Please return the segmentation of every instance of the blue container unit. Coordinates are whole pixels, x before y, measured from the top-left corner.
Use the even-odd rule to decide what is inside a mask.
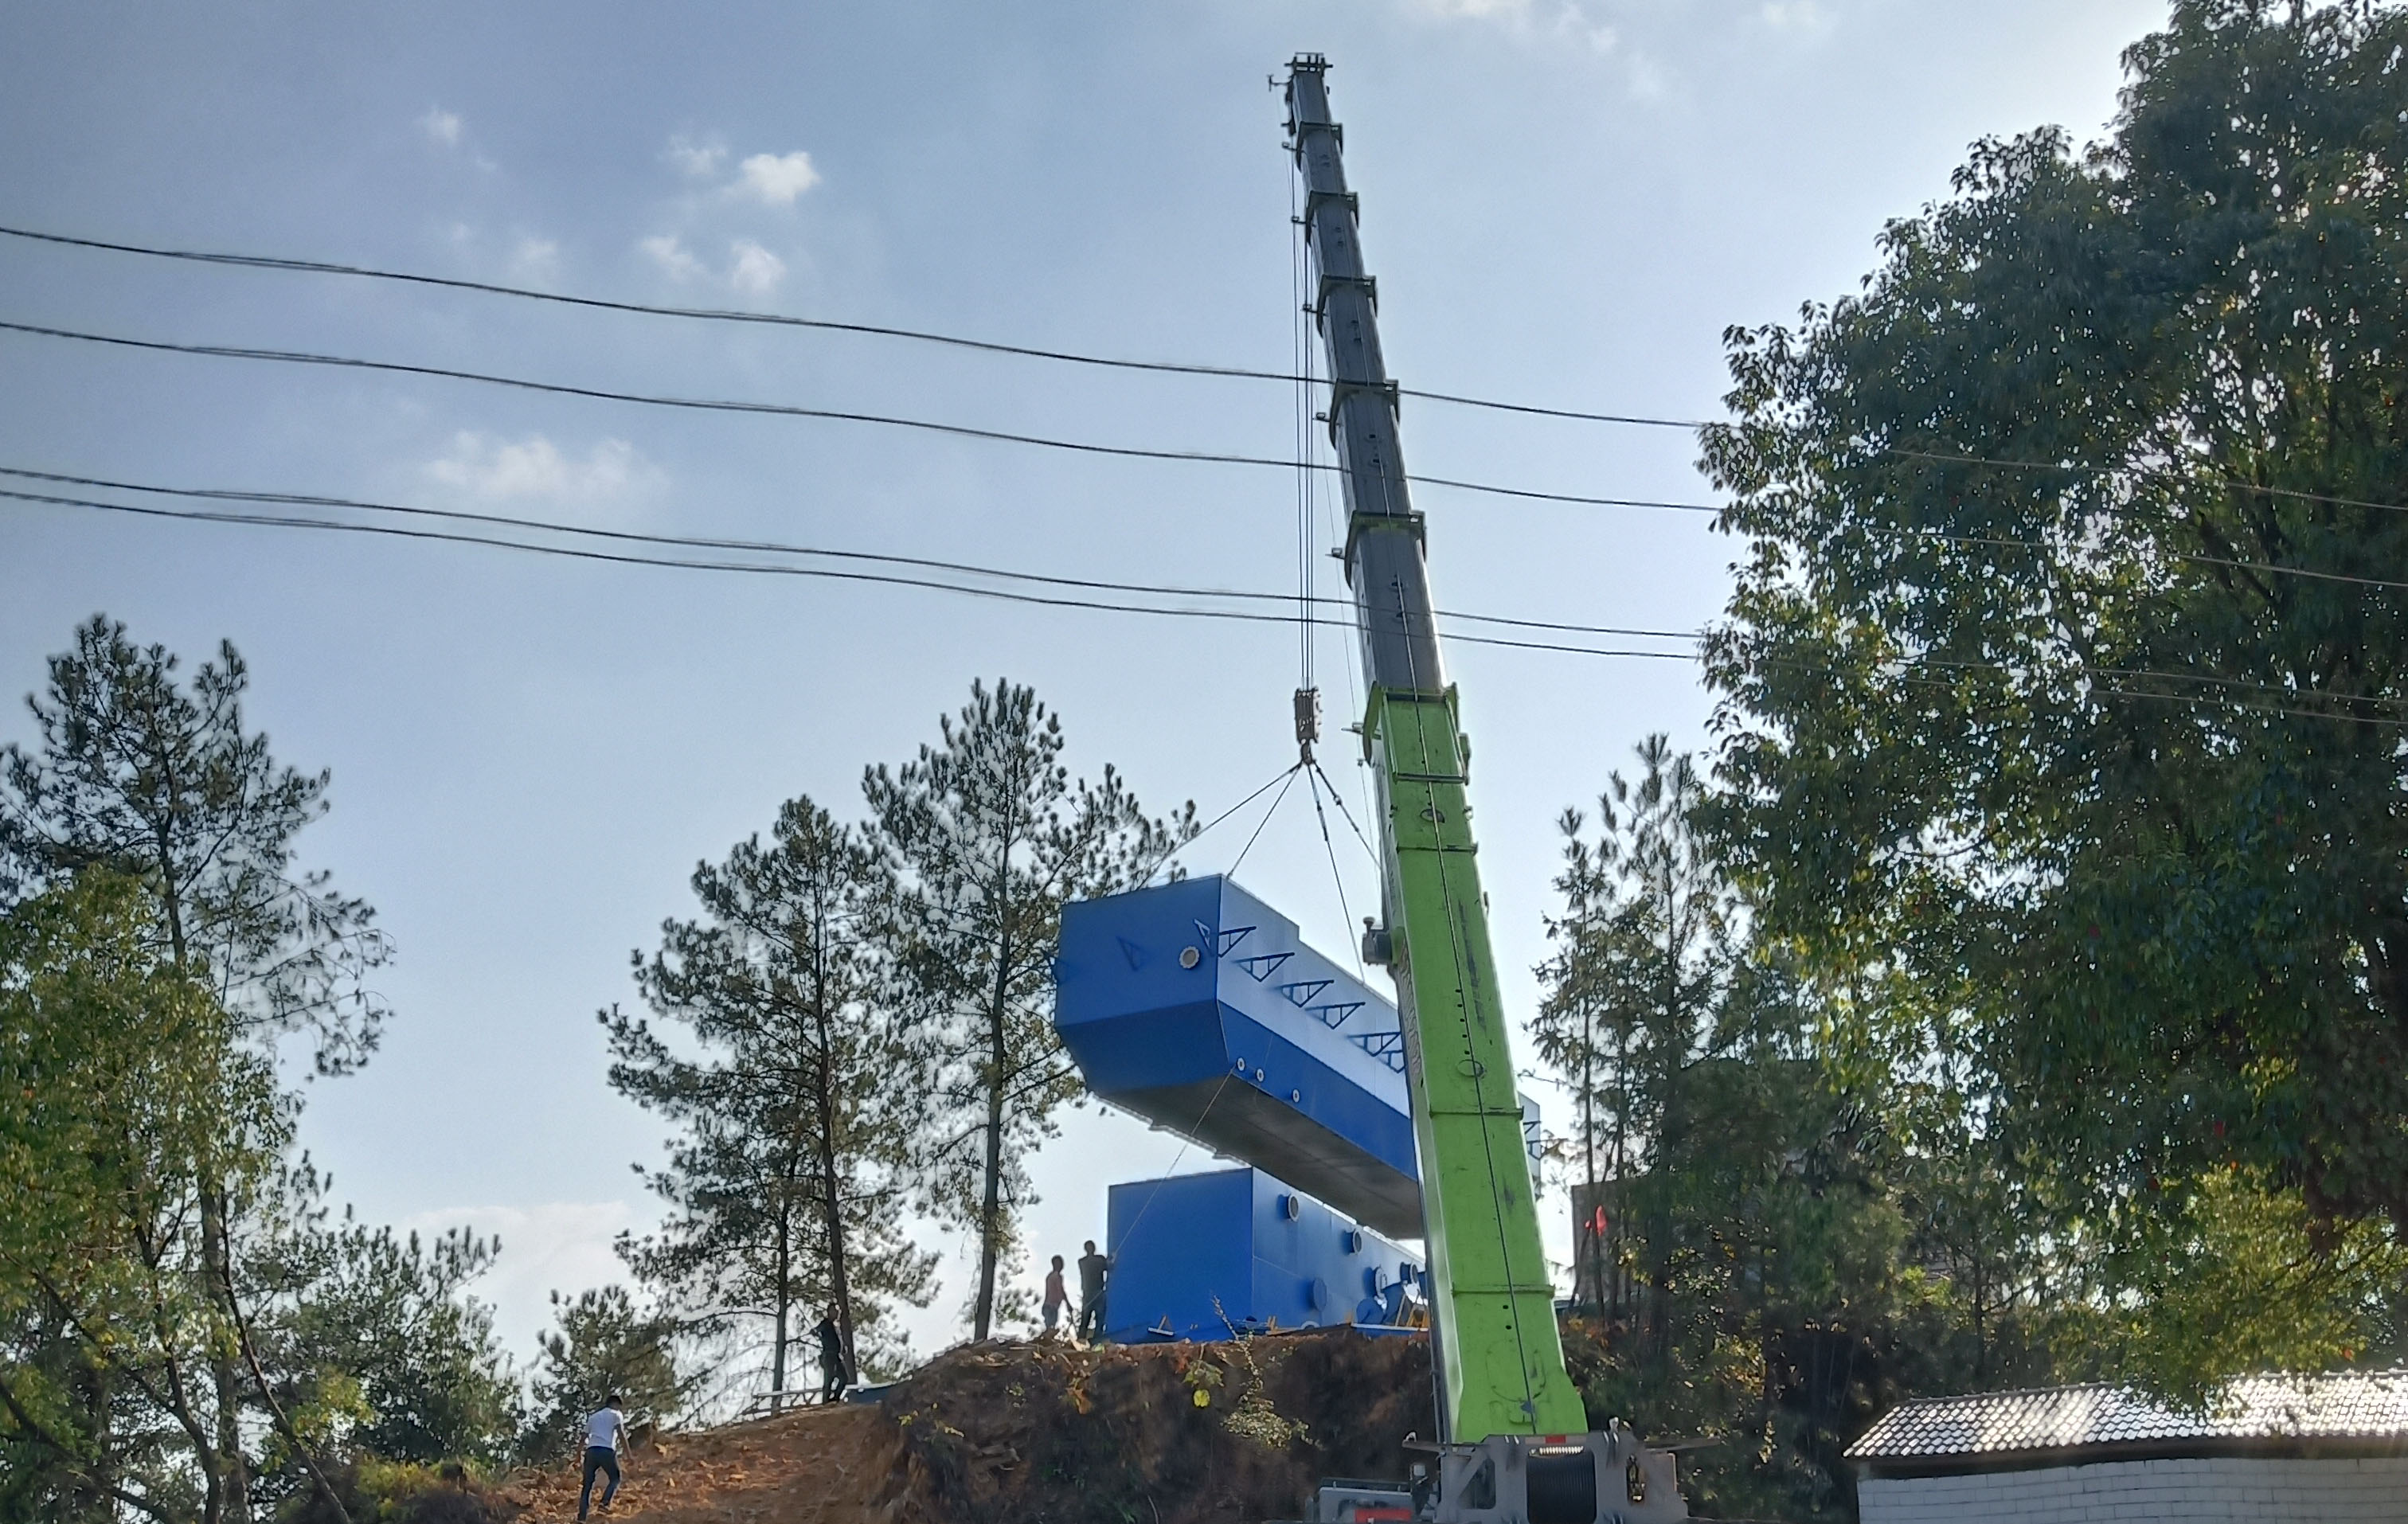
[[[1111,1102],[1265,1172],[1379,1233],[1405,1239],[1421,1235],[1419,1182],[1396,1005],[1303,943],[1294,923],[1219,875],[1064,906],[1061,924],[1054,1024],[1092,1091]],[[1127,1185],[1112,1189],[1115,1224],[1123,1192],[1154,1187]]]
[[[1113,1186],[1110,1191],[1107,1252],[1114,1258],[1105,1301],[1109,1337],[1121,1344],[1176,1339],[1209,1341],[1273,1327],[1294,1329],[1353,1323],[1363,1303],[1403,1280],[1418,1280],[1422,1262],[1392,1241],[1370,1231],[1256,1169],[1240,1168]]]

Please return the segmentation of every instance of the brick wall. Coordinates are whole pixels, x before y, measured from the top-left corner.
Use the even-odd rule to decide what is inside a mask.
[[[1859,1487],[1860,1524],[2127,1524],[2130,1521],[2248,1521],[2252,1524],[2408,1524],[2408,1457],[2343,1459],[2224,1458],[2127,1461],[2016,1472],[1902,1479],[1868,1478]]]

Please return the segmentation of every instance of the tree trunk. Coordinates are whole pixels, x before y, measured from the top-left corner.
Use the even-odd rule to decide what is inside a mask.
[[[1598,1215],[1604,1204],[1597,1170],[1594,1062],[1595,1054],[1593,1004],[1584,997],[1581,1045],[1581,1089],[1583,1157],[1588,1212],[1587,1224],[1590,1297],[1598,1314],[1603,1315],[1607,1300],[1604,1278],[1604,1237],[1612,1218],[1600,1223]]]
[[[818,1114],[818,1172],[831,1299],[835,1308],[848,1382],[860,1380],[850,1293],[849,1270],[837,1152],[832,1024],[824,983],[813,1013],[818,1027],[820,1059],[814,1073],[815,1102]]]
[[[213,1455],[203,1453],[194,1457],[210,1480],[208,1524],[230,1517],[236,1524],[249,1524],[251,1517],[249,1475],[239,1431],[240,1384],[232,1351],[221,1344],[210,1353],[210,1371],[215,1401]],[[227,1203],[222,1181],[205,1177],[199,1197],[204,1286],[211,1301],[229,1310],[233,1269]],[[173,965],[179,973],[189,972],[188,940],[175,878],[170,835],[163,822],[152,827],[160,879],[160,900],[166,923]],[[175,786],[172,761],[162,755],[171,794]]]
[[[773,1298],[774,1320],[770,1409],[773,1416],[781,1411],[787,1380],[790,1315],[792,1301],[790,1205],[781,1203],[778,1217]]]
[[[999,1254],[1000,1176],[1007,1061],[1004,999],[1005,964],[999,956],[995,1006],[990,1011],[990,1073],[985,1127],[982,1197],[980,1218],[979,1287],[974,1320],[974,1339],[984,1340],[991,1334]]]
[[[248,1469],[239,1430],[241,1387],[232,1349],[220,1340],[210,1352],[210,1372],[215,1399],[213,1457],[205,1453],[194,1458],[222,1480],[222,1489],[208,1524],[229,1519],[234,1524],[248,1524],[251,1517]],[[225,1307],[232,1272],[226,1205],[222,1186],[209,1180],[201,1192],[200,1212],[203,1240],[204,1283],[212,1301]]]

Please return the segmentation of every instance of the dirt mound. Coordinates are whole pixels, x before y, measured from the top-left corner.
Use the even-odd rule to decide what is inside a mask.
[[[1402,1477],[1406,1459],[1400,1445],[1410,1431],[1428,1436],[1434,1426],[1427,1347],[1424,1338],[1373,1338],[1338,1330],[1253,1338],[1241,1344],[1182,1344],[1082,1351],[1049,1343],[970,1346],[934,1362],[888,1399],[914,1466],[914,1488],[934,1517],[954,1524],[1233,1524],[1299,1517],[1324,1475]]]
[[[840,1404],[711,1430],[665,1435],[631,1447],[623,1459],[623,1484],[608,1517],[615,1524],[917,1524],[928,1516],[913,1512],[901,1433],[891,1416],[877,1406]],[[580,1482],[580,1467],[571,1465],[515,1478],[504,1496],[522,1508],[521,1524],[565,1524],[575,1519]]]
[[[1248,1524],[1300,1517],[1321,1476],[1402,1477],[1404,1437],[1434,1429],[1427,1347],[1424,1338],[1370,1338],[1340,1330],[1221,1344],[1077,1350],[1065,1344],[989,1342],[942,1355],[875,1405],[841,1405],[646,1442],[629,1451],[612,1524]],[[575,1517],[579,1473],[574,1465],[515,1479],[506,1494],[528,1524],[565,1524]]]

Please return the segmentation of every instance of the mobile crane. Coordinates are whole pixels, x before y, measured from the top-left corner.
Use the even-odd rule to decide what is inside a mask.
[[[1376,289],[1361,257],[1356,200],[1342,173],[1342,130],[1330,115],[1324,56],[1305,53],[1292,60],[1285,83],[1288,143],[1305,189],[1302,222],[1317,284],[1311,310],[1328,356],[1327,420],[1348,514],[1342,558],[1356,613],[1367,697],[1360,735],[1378,792],[1383,917],[1365,929],[1365,959],[1387,966],[1397,989],[1419,1163],[1440,1429],[1437,1473],[1411,1492],[1357,1484],[1326,1484],[1315,1501],[1316,1517],[1330,1523],[1420,1517],[1442,1524],[1646,1524],[1687,1517],[1670,1454],[1645,1448],[1625,1425],[1592,1431],[1564,1359],[1536,1205],[1468,803],[1469,749],[1435,631],[1423,516],[1413,509],[1399,446],[1399,395],[1386,372],[1378,333]]]

